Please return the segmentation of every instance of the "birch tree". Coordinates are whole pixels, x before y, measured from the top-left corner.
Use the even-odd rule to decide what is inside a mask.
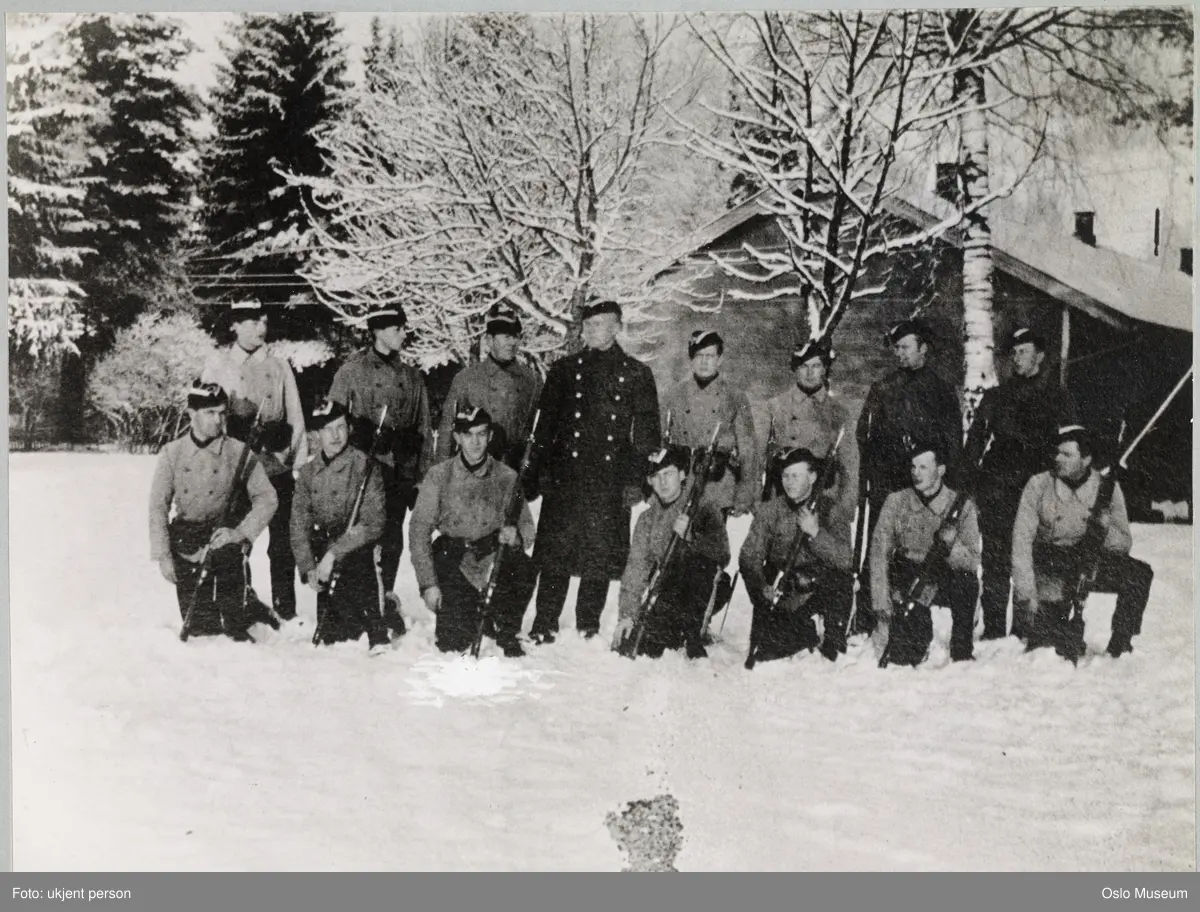
[[[782,250],[767,250],[745,243],[738,258],[713,253],[712,259],[724,272],[764,288],[730,293],[751,301],[794,295],[806,301],[810,338],[830,337],[854,301],[884,292],[896,256],[923,246],[958,225],[1000,193],[989,192],[930,227],[918,228],[887,215],[887,205],[912,179],[912,150],[921,148],[960,116],[982,110],[984,103],[949,91],[961,61],[948,65],[922,52],[936,13],[921,11],[873,12],[837,11],[799,14],[769,13],[742,17],[733,31],[722,34],[702,19],[689,20],[699,39],[734,79],[740,104],[718,111],[731,127],[726,135],[696,136],[701,150],[727,168],[744,173],[748,182],[762,189],[757,199],[763,211],[774,216],[785,241]]]
[[[425,366],[466,357],[483,329],[483,315],[493,303],[504,299],[522,311],[529,351],[546,358],[569,347],[577,337],[580,308],[590,294],[618,299],[626,313],[627,341],[639,345],[654,337],[654,305],[673,289],[646,285],[645,270],[706,206],[695,201],[715,188],[693,181],[680,164],[684,136],[667,112],[686,105],[694,91],[694,64],[667,59],[666,49],[680,32],[665,18],[576,16],[524,17],[493,15],[450,21],[400,51],[398,65],[379,68],[380,84],[358,95],[353,113],[322,142],[331,176],[309,181],[319,213],[319,244],[304,273],[323,302],[351,322],[376,305],[403,302],[414,334],[410,355]]]

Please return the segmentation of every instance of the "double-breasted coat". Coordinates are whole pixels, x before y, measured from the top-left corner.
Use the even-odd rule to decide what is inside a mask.
[[[537,433],[533,469],[543,499],[534,558],[541,569],[577,576],[620,578],[629,553],[631,490],[641,491],[646,458],[662,444],[656,384],[649,368],[627,354],[615,342],[607,351],[585,350],[558,360],[549,371],[539,404],[542,413]]]

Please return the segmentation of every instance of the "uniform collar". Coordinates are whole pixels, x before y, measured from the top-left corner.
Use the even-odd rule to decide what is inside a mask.
[[[492,474],[493,466],[495,461],[491,455],[487,454],[481,466],[473,471],[466,466],[463,460],[461,452],[453,457],[453,464],[452,471],[456,474],[461,477],[487,478]]]
[[[932,512],[940,514],[945,506],[951,500],[953,493],[949,487],[943,482],[937,494],[928,500],[910,486],[910,491],[917,504]]]
[[[324,453],[323,449],[318,449],[318,461],[320,468],[331,468],[336,464],[343,460],[347,453],[352,448],[348,443],[340,452],[331,459],[327,458]]]
[[[718,388],[722,385],[723,379],[723,374],[719,373],[707,380],[701,381],[693,372],[689,377],[692,387],[700,391],[706,391],[712,388]]]
[[[1096,485],[1095,480],[1099,474],[1093,469],[1089,468],[1087,475],[1079,485],[1073,487],[1056,475],[1052,475],[1055,483],[1055,489],[1060,499],[1065,498],[1073,498],[1082,500],[1087,493]]]
[[[811,394],[807,393],[800,388],[798,384],[794,383],[791,388],[793,396],[803,402],[807,401],[822,402],[828,397],[828,387],[823,385],[815,392]]]
[[[211,449],[211,451],[219,455],[222,449],[221,443],[226,435],[221,434],[202,443],[189,431],[188,436],[194,449],[198,451]]]
[[[266,357],[267,346],[265,344],[254,350],[254,352],[248,352],[236,342],[233,342],[229,350],[230,356],[234,363],[239,365],[250,361],[263,361]]]

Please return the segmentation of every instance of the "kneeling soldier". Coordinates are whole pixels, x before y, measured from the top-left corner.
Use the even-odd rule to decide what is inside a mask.
[[[896,605],[901,605],[918,572],[937,585],[937,603],[950,609],[952,616],[950,654],[953,662],[973,659],[973,629],[979,589],[977,574],[982,546],[974,501],[966,501],[956,523],[944,523],[956,501],[956,493],[942,482],[946,472],[945,456],[939,444],[917,444],[911,449],[911,486],[889,494],[884,502],[871,541],[870,561],[873,604],[878,612],[878,627],[873,635],[878,653],[887,646],[889,635],[893,641],[889,653],[891,664],[919,665],[924,659],[934,636],[930,608],[917,605],[903,623],[893,623]],[[923,566],[938,534],[950,550],[942,566]]]
[[[382,614],[382,578],[375,548],[385,529],[384,486],[377,466],[367,454],[349,445],[348,412],[337,402],[325,400],[311,413],[309,426],[319,432],[321,452],[301,469],[297,482],[290,529],[292,547],[302,579],[318,593],[318,628],[315,642],[328,644],[356,640],[367,631],[369,648],[374,652],[389,642]],[[351,527],[352,513],[361,488],[363,493],[359,511]]]
[[[1081,542],[1099,492],[1100,476],[1092,469],[1093,447],[1089,433],[1077,424],[1059,429],[1053,471],[1034,475],[1024,487],[1013,531],[1012,559],[1015,608],[1029,634],[1028,648],[1053,645],[1061,652],[1067,636],[1082,641],[1083,629],[1068,630],[1068,606],[1063,599],[1063,587],[1070,584],[1069,577],[1080,570],[1075,547]],[[1118,594],[1107,652],[1115,658],[1132,650],[1131,639],[1140,632],[1154,572],[1148,564],[1129,556],[1132,542],[1124,499],[1120,486],[1114,483],[1111,504],[1097,518],[1106,531],[1093,591]]]
[[[219,385],[196,381],[189,393],[186,405],[191,424],[188,433],[167,444],[160,453],[151,489],[149,517],[152,559],[158,562],[164,578],[175,585],[180,610],[185,622],[194,600],[195,608],[185,633],[192,635],[218,635],[223,633],[239,641],[253,640],[247,630],[258,618],[251,615],[258,602],[250,603],[247,558],[251,544],[267,527],[277,507],[277,495],[263,468],[252,453],[243,461],[244,444],[224,435],[223,426],[229,397]],[[169,520],[172,504],[177,513]]]
[[[409,526],[412,561],[425,605],[436,615],[435,644],[444,652],[465,652],[473,641],[492,560],[496,559],[499,543],[509,546],[493,598],[491,629],[486,629],[508,657],[524,655],[517,637],[536,582],[536,569],[525,552],[534,544],[534,524],[527,504],[523,503],[519,527],[503,526],[508,499],[518,481],[517,472],[488,454],[492,433],[490,415],[480,407],[457,413],[452,430],[459,454],[432,467],[421,484]]]
[[[641,607],[641,600],[659,559],[663,557],[674,534],[683,539],[671,566],[665,568],[653,615],[647,619],[639,654],[660,657],[665,649],[685,648],[690,659],[707,655],[701,641],[701,624],[718,574],[729,562],[730,550],[722,512],[718,506],[702,497],[690,522],[684,508],[688,500],[685,489],[692,452],[685,446],[669,446],[649,455],[648,479],[654,493],[649,506],[636,520],[628,559],[621,578],[618,625],[613,644],[617,648],[632,629]]]
[[[815,500],[811,499],[825,464],[804,447],[788,450],[779,459],[783,496],[771,499],[759,507],[739,556],[739,566],[754,608],[753,624],[763,624],[760,635],[752,638],[760,644],[755,653],[758,662],[784,658],[806,649],[816,649],[819,639],[812,616],[822,614],[825,630],[820,653],[833,662],[846,649],[845,630],[848,621],[852,557],[849,539],[850,516],[846,513],[845,502],[833,491],[819,492]],[[776,578],[786,566],[797,543],[800,548],[791,577],[778,582],[785,592],[774,610]]]

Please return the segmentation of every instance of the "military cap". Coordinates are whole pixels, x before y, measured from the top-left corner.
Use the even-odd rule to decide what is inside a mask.
[[[691,459],[691,452],[687,447],[672,444],[650,453],[647,459],[647,477],[653,476],[668,466],[674,466],[684,472],[689,470]]]
[[[404,326],[408,323],[404,309],[400,306],[396,306],[378,309],[367,316],[367,327],[371,330],[383,329],[393,326]]]
[[[934,453],[936,464],[947,465],[947,451],[945,445],[938,441],[930,439],[919,438],[909,442],[907,449],[908,455],[910,460],[926,452]]]
[[[830,340],[823,338],[810,339],[794,348],[791,358],[791,369],[794,370],[807,361],[814,357],[820,357],[827,369],[836,357],[832,350]]]
[[[231,325],[247,320],[256,320],[266,315],[266,310],[260,302],[249,300],[232,303],[229,308],[229,318]]]
[[[216,383],[207,383],[197,378],[192,384],[187,394],[187,407],[191,409],[200,409],[227,405],[228,397],[224,389]]]
[[[1045,342],[1042,336],[1031,329],[1027,327],[1019,327],[1010,334],[1008,342],[1008,348],[1010,351],[1020,344],[1029,343],[1033,344],[1038,351],[1045,351]]]
[[[1092,444],[1092,433],[1082,425],[1076,424],[1071,424],[1059,427],[1056,431],[1054,441],[1054,446],[1073,441],[1080,444],[1081,448],[1090,448]]]
[[[491,426],[492,420],[490,414],[482,407],[466,408],[460,408],[456,410],[453,425],[454,433],[465,433],[475,427],[482,425]]]
[[[919,342],[932,345],[933,339],[928,323],[920,319],[909,319],[897,323],[888,331],[886,339],[888,345],[894,345],[907,336],[912,335],[916,336]]]
[[[518,313],[513,306],[505,302],[497,302],[488,309],[486,320],[486,333],[491,334],[504,334],[519,335],[522,329]]]
[[[322,399],[309,415],[309,429],[318,430],[339,418],[348,417],[348,412],[345,407],[336,401],[328,399]]]
[[[603,314],[615,314],[618,318],[622,317],[622,310],[620,306],[617,302],[606,299],[595,299],[586,303],[582,309],[582,319],[586,319]]]
[[[795,447],[782,453],[778,458],[778,466],[781,473],[790,466],[806,462],[812,472],[820,473],[824,466],[824,460],[816,456],[808,449],[804,447]]]
[[[719,351],[723,353],[724,341],[720,334],[714,330],[696,330],[691,334],[688,345],[688,359],[694,358],[699,351],[712,346],[717,346]]]

